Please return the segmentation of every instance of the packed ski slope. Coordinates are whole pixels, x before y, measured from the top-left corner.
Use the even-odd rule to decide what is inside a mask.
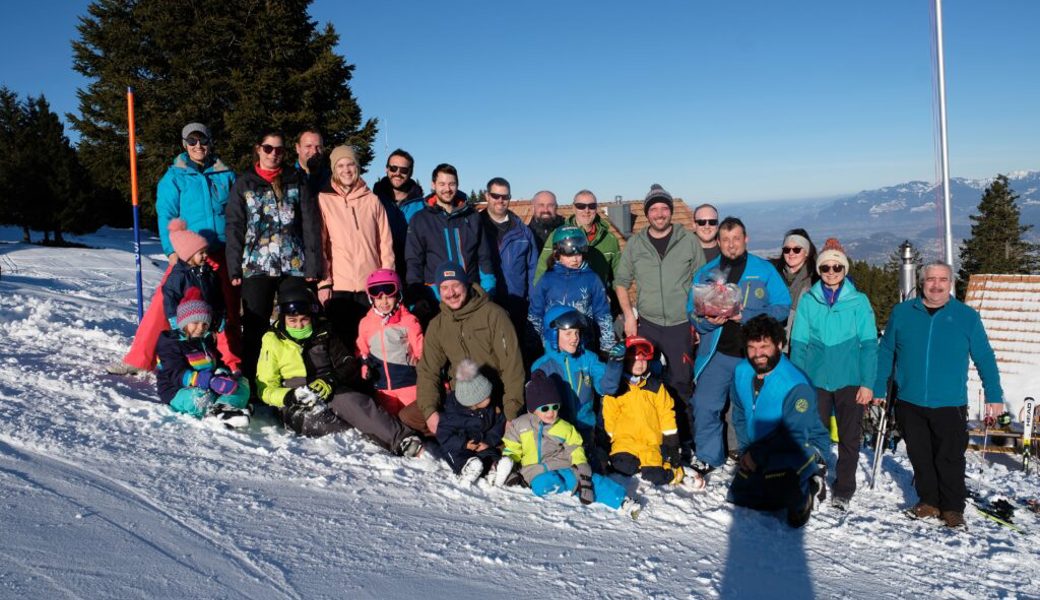
[[[778,518],[725,504],[725,472],[713,475],[707,492],[637,490],[646,508],[637,520],[598,505],[587,509],[571,496],[539,501],[523,489],[462,488],[430,454],[411,461],[388,456],[353,432],[317,440],[289,436],[269,419],[257,418],[245,433],[217,430],[175,415],[154,402],[154,379],[106,376],[101,366],[120,357],[133,335],[136,313],[130,232],[111,229],[77,239],[89,249],[56,249],[17,243],[18,231],[0,228],[0,597],[6,598],[610,598],[1040,598],[1040,517],[1020,509],[1014,519],[1030,532],[1023,536],[989,522],[969,508],[966,533],[907,520],[899,511],[914,502],[909,464],[904,453],[886,457],[879,489],[870,491],[863,476],[850,513],[843,520],[825,507],[803,530],[792,531]],[[1026,479],[1018,468],[984,464],[970,456],[971,484],[986,491],[1019,497],[1040,495],[1038,478]],[[154,239],[146,244],[145,279],[149,296],[161,273],[162,255]],[[870,462],[864,452],[861,474]]]

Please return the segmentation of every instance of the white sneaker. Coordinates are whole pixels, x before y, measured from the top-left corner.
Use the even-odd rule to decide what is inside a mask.
[[[477,457],[471,457],[464,465],[459,475],[459,480],[462,485],[471,485],[480,479],[484,469],[484,466],[481,460]]]
[[[504,487],[516,464],[510,457],[502,457],[497,462],[494,468],[494,472],[493,485],[496,487]]]

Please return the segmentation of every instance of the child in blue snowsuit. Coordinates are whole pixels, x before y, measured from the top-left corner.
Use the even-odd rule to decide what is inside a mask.
[[[488,379],[479,373],[479,367],[472,359],[465,359],[457,366],[455,378],[455,390],[446,397],[437,430],[436,436],[448,463],[463,483],[472,484],[484,474],[500,456],[499,448],[505,428],[506,421],[502,408],[491,401],[492,385]]]
[[[200,289],[192,287],[187,290],[177,309],[175,322],[176,328],[162,333],[159,338],[156,350],[159,361],[156,372],[158,393],[162,401],[169,404],[172,410],[198,418],[213,417],[228,427],[243,427],[249,424],[249,415],[245,409],[249,398],[249,386],[246,378],[233,376],[223,361],[209,327],[211,320],[211,309],[203,299]]]
[[[501,485],[516,465],[520,464],[520,473],[535,495],[539,497],[558,493],[577,493],[582,504],[590,504],[597,501],[615,509],[620,508],[626,499],[626,488],[603,475],[593,474],[582,447],[582,437],[571,424],[559,417],[560,399],[556,386],[541,372],[536,371],[525,388],[526,406],[529,412],[509,422],[505,429],[503,457],[496,466],[496,484]]]

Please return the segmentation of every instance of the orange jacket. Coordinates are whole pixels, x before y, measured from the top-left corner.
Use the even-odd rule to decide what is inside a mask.
[[[372,193],[363,179],[359,178],[350,190],[342,190],[335,182],[331,182],[319,193],[318,200],[324,224],[322,230],[322,246],[327,278],[320,282],[319,287],[331,286],[334,291],[364,292],[366,278],[373,271],[380,268],[395,269],[395,262],[391,234],[386,214],[376,195]]]

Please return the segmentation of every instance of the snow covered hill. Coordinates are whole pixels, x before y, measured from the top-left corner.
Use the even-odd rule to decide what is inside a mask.
[[[826,507],[801,531],[792,531],[777,518],[725,504],[725,473],[715,474],[707,492],[638,490],[647,508],[638,520],[602,507],[585,508],[573,496],[538,500],[522,489],[464,488],[453,481],[448,468],[427,455],[413,461],[391,457],[353,432],[317,440],[289,436],[269,420],[256,419],[247,432],[218,431],[175,415],[154,402],[154,378],[119,378],[103,374],[102,365],[121,356],[136,324],[130,232],[109,229],[79,239],[88,249],[52,249],[18,243],[15,229],[0,231],[0,598],[8,598],[736,598],[1040,598],[1040,517],[1020,509],[1014,520],[1029,531],[1027,537],[997,526],[969,509],[966,533],[910,521],[898,511],[914,502],[909,464],[903,452],[886,457],[878,490],[866,489],[867,452],[862,455],[860,489],[844,522]],[[987,465],[970,455],[971,484],[989,493],[1019,497],[1040,495],[1038,478],[1026,479],[1018,466]],[[145,243],[147,295],[157,282],[163,258],[155,240]]]

